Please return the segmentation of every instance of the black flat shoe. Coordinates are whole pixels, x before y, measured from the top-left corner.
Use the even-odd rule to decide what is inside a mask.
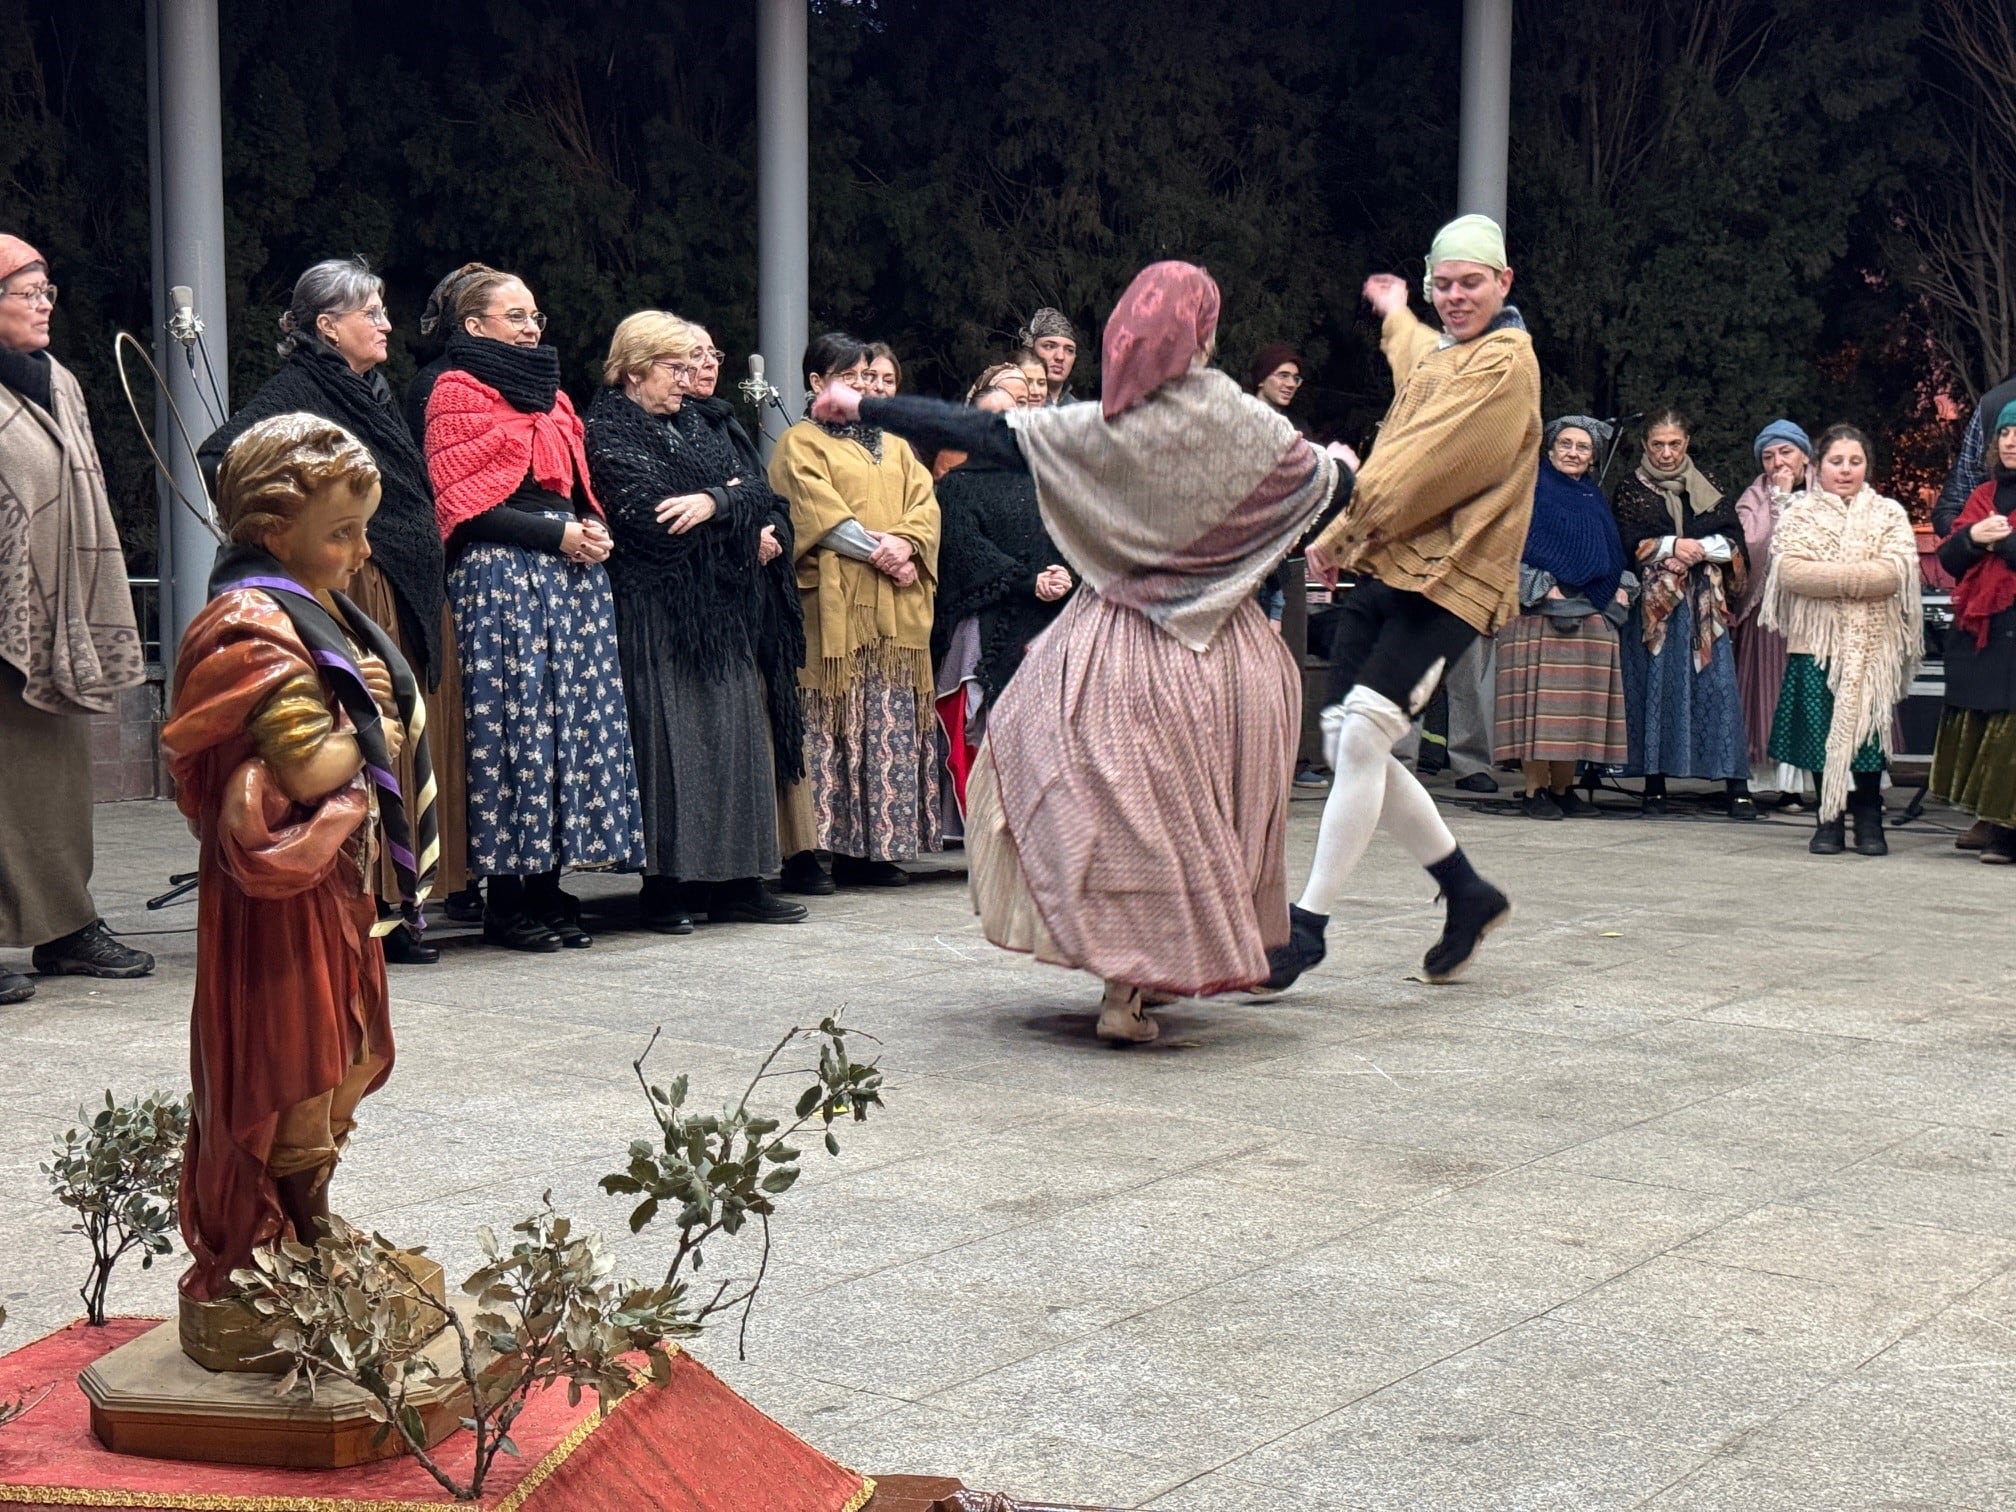
[[[1456,789],[1463,792],[1477,794],[1494,794],[1500,791],[1500,785],[1489,773],[1477,772],[1461,778],[1453,784]]]
[[[1486,936],[1512,915],[1510,899],[1486,883],[1481,889],[1446,897],[1445,927],[1441,937],[1424,955],[1423,974],[1428,982],[1438,984],[1453,980],[1473,959]]]
[[[527,914],[519,914],[506,917],[486,912],[483,921],[483,937],[487,943],[501,947],[531,953],[554,953],[561,949],[561,938],[541,921]]]
[[[1563,806],[1556,796],[1543,789],[1523,796],[1520,802],[1522,813],[1529,818],[1539,820],[1558,821],[1567,817]]]
[[[730,895],[718,895],[710,900],[707,911],[712,923],[793,924],[803,921],[809,913],[805,906],[779,897],[771,893],[758,882],[753,891],[746,887],[736,890]]]
[[[37,991],[33,979],[14,972],[0,971],[0,1005],[20,1003],[32,999]]]
[[[669,935],[689,935],[694,932],[695,923],[691,914],[680,908],[675,907],[668,910],[643,914],[640,919],[642,927],[652,932]]]
[[[437,946],[427,943],[407,925],[403,924],[381,938],[387,965],[419,966],[437,964],[440,958],[440,951]]]
[[[1729,797],[1727,804],[1728,813],[1731,820],[1746,821],[1756,820],[1759,816],[1757,804],[1750,794],[1737,794]]]
[[[783,892],[813,896],[829,896],[836,892],[837,885],[832,875],[821,865],[815,852],[805,851],[788,858],[783,865],[780,878],[780,888]]]
[[[33,968],[40,976],[82,975],[106,979],[131,979],[147,975],[154,969],[154,958],[148,953],[130,948],[117,941],[101,919],[96,919],[74,933],[36,947],[32,953]]]
[[[836,887],[858,887],[895,888],[909,885],[911,876],[893,861],[872,861],[836,855],[833,864],[833,881]]]
[[[562,892],[557,903],[550,905],[538,915],[538,921],[557,937],[563,947],[570,949],[584,949],[593,946],[593,937],[581,925],[579,900]]]
[[[1549,794],[1564,818],[1573,818],[1594,814],[1597,806],[1571,786],[1562,792]]]
[[[447,895],[442,902],[444,916],[450,921],[467,924],[482,923],[484,915],[484,905],[480,886],[473,883],[463,890]]]
[[[1667,800],[1660,796],[1642,798],[1639,809],[1640,815],[1644,817],[1663,817],[1669,813]]]

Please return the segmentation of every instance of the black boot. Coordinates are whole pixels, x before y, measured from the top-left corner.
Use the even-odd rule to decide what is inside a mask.
[[[1324,934],[1330,916],[1306,911],[1292,904],[1289,909],[1291,929],[1289,941],[1268,952],[1269,976],[1262,990],[1266,992],[1280,992],[1293,985],[1302,973],[1321,963],[1326,953]]]
[[[1881,790],[1882,772],[1878,771],[1854,773],[1854,792],[1850,799],[1850,812],[1853,822],[1855,848],[1858,854],[1869,856],[1888,855],[1888,846],[1884,833],[1885,811]]]
[[[1838,855],[1845,851],[1845,821],[1837,817],[1831,820],[1823,819],[1818,821],[1817,827],[1808,847],[1809,853],[1817,855]]]

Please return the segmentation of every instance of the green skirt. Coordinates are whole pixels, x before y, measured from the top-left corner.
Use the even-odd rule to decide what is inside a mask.
[[[1834,700],[1825,672],[1810,654],[1800,653],[1789,657],[1767,749],[1770,758],[1810,772],[1825,771],[1827,739],[1834,711]],[[1858,773],[1882,771],[1884,762],[1880,741],[1872,737],[1855,754],[1849,770]]]
[[[1935,745],[1929,787],[1936,796],[1991,823],[2016,827],[2016,711],[1987,712],[1950,708],[1943,714]]]

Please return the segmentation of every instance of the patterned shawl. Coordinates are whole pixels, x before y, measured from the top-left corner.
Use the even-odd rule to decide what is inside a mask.
[[[1854,754],[1873,737],[1887,756],[1892,751],[1894,706],[1904,697],[1924,652],[1916,538],[1903,507],[1865,487],[1846,501],[1820,488],[1792,496],[1774,531],[1772,563],[1762,596],[1760,623],[1785,635],[1789,644],[1812,655],[1826,673],[1835,702],[1826,744],[1826,765],[1821,784],[1821,818],[1832,819],[1844,811]],[[1805,563],[1849,568],[1876,563],[1892,569],[1880,577],[1899,585],[1877,597],[1809,597],[1793,590],[1788,580]]]
[[[80,387],[64,366],[48,360],[51,404],[47,409],[0,385],[0,657],[24,674],[24,701],[51,714],[110,713],[120,691],[143,681],[144,666],[125,565]]]
[[[1748,551],[1733,499],[1718,499],[1714,482],[1688,462],[1677,473],[1661,474],[1646,461],[1619,486],[1614,507],[1625,548],[1640,565],[1642,642],[1655,657],[1662,652],[1671,615],[1683,599],[1689,600],[1694,619],[1693,662],[1697,673],[1705,669],[1713,656],[1715,641],[1727,633],[1730,601],[1746,593],[1750,575]],[[1703,561],[1691,569],[1670,572],[1657,554],[1658,541],[1667,534],[1696,539],[1722,534],[1732,547],[1732,559],[1727,565]]]
[[[1310,445],[1287,418],[1243,391],[1227,374],[1211,369],[1188,369],[1110,421],[1096,405],[1013,411],[1006,415],[1034,477],[1044,523],[1069,565],[1101,597],[1136,610],[1194,652],[1206,651],[1221,625],[1284,557],[1329,499],[1339,482],[1336,462]]]

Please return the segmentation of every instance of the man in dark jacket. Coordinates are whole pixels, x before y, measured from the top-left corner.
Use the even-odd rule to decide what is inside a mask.
[[[1987,428],[2009,403],[2016,400],[2016,373],[1985,393],[1964,430],[1960,449],[1933,510],[1932,521],[1936,536],[1943,540],[1949,534],[1968,497],[1989,475]]]

